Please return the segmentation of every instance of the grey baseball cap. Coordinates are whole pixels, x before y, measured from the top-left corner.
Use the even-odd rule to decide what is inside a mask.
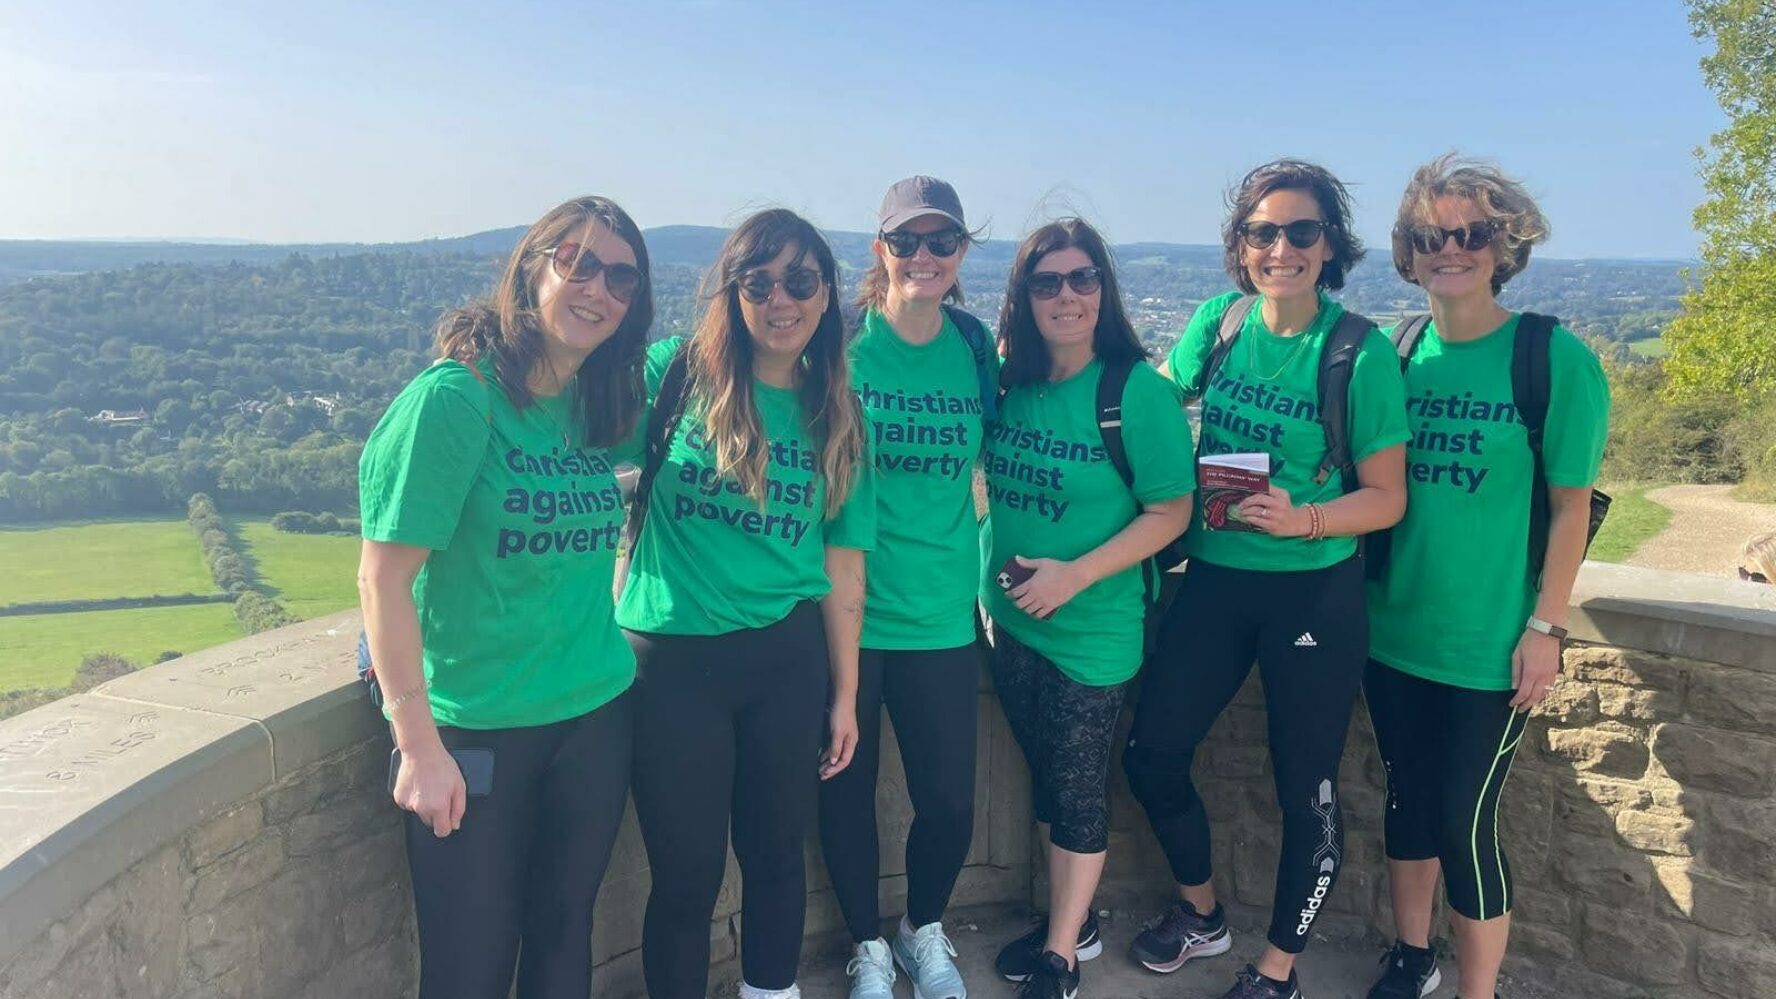
[[[912,219],[928,215],[937,215],[950,219],[959,227],[966,229],[962,205],[954,188],[946,182],[930,176],[919,175],[900,180],[891,186],[884,197],[879,213],[879,230],[885,232],[894,230]]]

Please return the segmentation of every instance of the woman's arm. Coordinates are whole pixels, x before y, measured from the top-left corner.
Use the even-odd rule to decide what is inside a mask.
[[[859,549],[828,545],[825,549],[825,566],[831,585],[830,591],[820,602],[827,640],[832,686],[832,700],[829,708],[830,742],[820,764],[820,778],[825,780],[844,770],[850,763],[858,741],[856,706],[859,649],[865,600],[865,553]]]
[[[1038,618],[1048,617],[1082,591],[1098,581],[1123,571],[1151,556],[1180,535],[1188,525],[1192,511],[1193,493],[1186,493],[1176,498],[1145,505],[1130,523],[1102,544],[1074,560],[1017,557],[1020,564],[1036,569],[1035,575],[1010,591],[1009,595],[1019,609]]]
[[[1550,518],[1548,543],[1541,570],[1541,587],[1533,615],[1558,627],[1565,627],[1572,591],[1584,554],[1589,523],[1591,487],[1548,487]],[[1558,674],[1560,665],[1560,640],[1526,627],[1514,651],[1512,659],[1514,688],[1517,692],[1510,704],[1520,710],[1528,710],[1544,699]]]
[[[1382,449],[1357,464],[1358,489],[1318,506],[1323,524],[1322,536],[1353,536],[1393,527],[1404,514],[1406,502],[1404,448],[1402,444]],[[1306,506],[1294,506],[1287,491],[1273,485],[1269,493],[1251,496],[1241,502],[1238,509],[1242,518],[1275,537],[1305,537],[1313,530],[1313,516]]]
[[[357,579],[364,623],[375,672],[401,759],[393,796],[398,806],[416,813],[440,839],[459,828],[466,804],[466,789],[459,769],[442,742],[432,715],[421,663],[421,637],[411,586],[431,551],[420,546],[364,540]]]

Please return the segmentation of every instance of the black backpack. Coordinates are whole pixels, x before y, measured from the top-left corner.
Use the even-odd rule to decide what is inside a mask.
[[[1511,372],[1513,404],[1526,429],[1527,441],[1534,460],[1528,538],[1529,568],[1539,586],[1541,569],[1545,558],[1551,519],[1543,451],[1546,419],[1551,395],[1550,353],[1553,331],[1560,321],[1554,316],[1525,312],[1520,315],[1514,337]],[[1403,375],[1432,317],[1418,314],[1402,320],[1394,329],[1392,339]],[[1370,534],[1370,560],[1367,567],[1369,578],[1380,578],[1386,567],[1391,545],[1391,532],[1385,531]],[[1601,490],[1592,489],[1586,544],[1587,551],[1606,516],[1613,499]]]
[[[647,512],[653,483],[664,462],[670,442],[682,417],[688,396],[689,368],[687,351],[682,343],[666,368],[649,414],[639,475],[631,500],[628,519],[627,544],[629,555],[633,558]]]
[[[1339,475],[1343,491],[1349,493],[1359,487],[1350,445],[1348,401],[1355,360],[1374,322],[1360,314],[1346,310],[1334,326],[1320,354],[1316,389],[1318,418],[1327,447],[1313,481],[1323,484],[1335,472]],[[1206,396],[1214,378],[1236,342],[1253,307],[1259,302],[1259,295],[1245,295],[1229,304],[1220,321],[1216,339],[1202,368],[1199,398]],[[1161,570],[1168,570],[1186,561],[1182,537],[1161,550],[1155,558]],[[1113,462],[1121,451],[1120,438],[1112,452]],[[1199,458],[1203,435],[1198,432],[1197,446]],[[1118,466],[1119,471],[1126,469],[1126,455]],[[1124,472],[1125,481],[1132,479]]]

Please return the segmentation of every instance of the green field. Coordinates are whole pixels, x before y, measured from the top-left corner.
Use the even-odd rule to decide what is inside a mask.
[[[236,624],[231,604],[218,604],[0,617],[0,690],[34,687],[62,687],[69,683],[84,656],[97,652],[114,652],[146,666],[162,651],[192,652],[243,637]]]
[[[356,574],[360,543],[357,538],[348,536],[290,534],[274,531],[268,519],[230,518],[230,522],[243,544],[243,549],[255,562],[259,580],[268,595],[282,602],[294,615],[305,619],[357,606]]]
[[[1629,345],[1630,351],[1636,355],[1648,359],[1663,358],[1668,352],[1667,346],[1660,337],[1651,338],[1634,341]]]
[[[1591,559],[1607,562],[1622,562],[1631,557],[1641,544],[1664,530],[1671,518],[1671,510],[1645,497],[1646,492],[1657,486],[1607,485],[1601,487],[1613,497],[1611,509],[1588,554]]]
[[[37,602],[217,592],[190,524],[182,518],[161,520],[103,521],[49,526],[0,528],[0,602],[0,606]]]

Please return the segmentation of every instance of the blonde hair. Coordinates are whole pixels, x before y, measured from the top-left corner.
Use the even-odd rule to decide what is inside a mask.
[[[1769,581],[1776,582],[1776,530],[1752,537],[1745,543],[1740,558],[1740,564],[1743,569],[1760,573]]]
[[[1412,272],[1413,248],[1409,232],[1414,226],[1434,224],[1436,198],[1457,197],[1471,201],[1487,219],[1500,225],[1500,237],[1493,242],[1497,264],[1492,277],[1492,290],[1495,295],[1529,264],[1531,247],[1547,240],[1550,231],[1548,222],[1525,187],[1488,162],[1462,157],[1452,151],[1418,168],[1405,189],[1392,233],[1393,262],[1398,274],[1409,283],[1417,284]]]

